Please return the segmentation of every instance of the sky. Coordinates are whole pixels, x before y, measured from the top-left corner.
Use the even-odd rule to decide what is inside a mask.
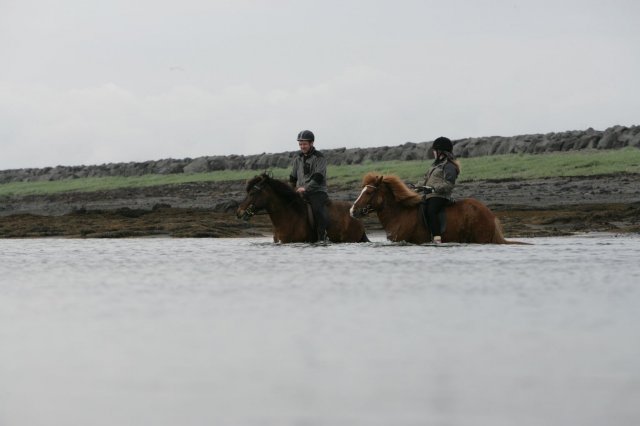
[[[0,0],[0,169],[93,164],[235,154],[251,154],[297,150],[296,134],[306,128],[315,132],[317,149],[382,146],[433,140],[442,135],[455,139],[498,135],[502,136],[640,124],[640,3],[635,0],[530,1],[466,0],[439,1],[305,0],[112,0],[103,2],[82,0]]]

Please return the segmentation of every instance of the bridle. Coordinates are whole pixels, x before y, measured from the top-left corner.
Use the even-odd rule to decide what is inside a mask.
[[[368,188],[373,189],[373,192],[370,194],[369,201],[366,206],[360,209],[359,208],[359,213],[364,216],[365,216],[372,212],[376,212],[375,211],[371,204],[371,201],[376,194],[379,188],[378,187],[374,185],[369,184],[364,186],[364,188]],[[364,193],[364,191],[363,191],[358,198],[354,204],[357,203],[357,202]]]
[[[247,220],[256,214],[256,208],[254,204],[250,203],[244,211],[243,216],[244,219]],[[262,191],[262,187],[257,184],[255,184],[252,188],[252,192],[258,192]]]

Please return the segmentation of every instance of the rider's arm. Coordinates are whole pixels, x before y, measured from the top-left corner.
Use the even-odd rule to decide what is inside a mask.
[[[444,170],[445,180],[446,180],[452,184],[455,184],[456,180],[458,176],[458,171],[455,165],[449,162],[445,165]]]
[[[452,163],[448,163],[444,165],[443,170],[444,179],[434,182],[433,188],[435,193],[442,194],[450,194],[453,190],[458,173],[456,168]]]
[[[314,162],[312,166],[311,175],[305,186],[306,191],[312,191],[322,188],[326,183],[326,172],[327,162],[325,156],[317,156],[314,158]]]

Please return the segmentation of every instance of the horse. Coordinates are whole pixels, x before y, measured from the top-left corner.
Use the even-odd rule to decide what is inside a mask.
[[[275,243],[317,242],[317,233],[313,228],[310,209],[308,203],[287,183],[271,178],[266,172],[249,180],[246,186],[246,198],[239,204],[236,214],[239,219],[248,220],[258,211],[265,210],[270,217],[273,227],[273,239]],[[327,235],[330,242],[369,242],[365,232],[364,226],[361,221],[351,216],[349,212],[350,202],[329,200],[326,207],[329,218],[329,225],[327,229]]]
[[[423,198],[417,193],[406,186],[399,177],[393,175],[383,176],[378,176],[374,173],[369,173],[363,177],[362,184],[363,188],[359,196],[353,204],[350,210],[352,217],[359,218],[375,211],[387,236],[388,240],[396,242],[402,241],[415,244],[427,243],[431,241],[431,235],[423,219],[420,207]],[[507,241],[503,236],[501,224],[489,208],[476,199],[469,198],[457,200],[445,207],[446,221],[446,227],[441,237],[443,242],[494,244],[525,244],[513,241]]]

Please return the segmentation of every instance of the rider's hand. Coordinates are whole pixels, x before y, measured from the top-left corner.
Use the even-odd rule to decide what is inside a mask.
[[[305,188],[303,187],[299,187],[296,189],[296,193],[297,191],[300,195],[301,194],[305,192]]]

